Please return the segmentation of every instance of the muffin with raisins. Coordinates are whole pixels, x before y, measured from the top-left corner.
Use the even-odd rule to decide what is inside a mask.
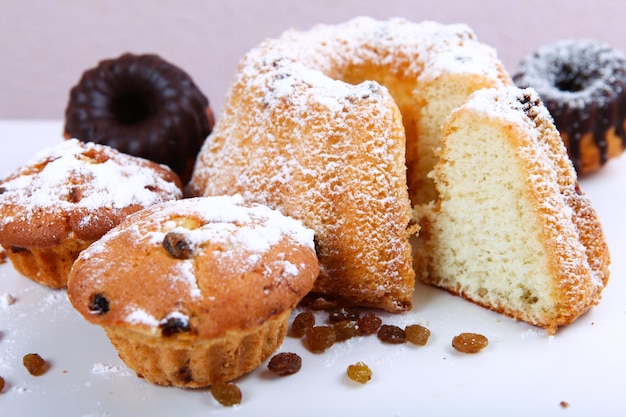
[[[291,310],[310,291],[319,272],[312,231],[299,222],[263,205],[245,203],[241,196],[220,196],[178,200],[155,205],[130,216],[80,255],[72,268],[68,281],[68,296],[74,307],[90,322],[102,326],[124,362],[139,375],[156,384],[184,387],[200,387],[231,380],[256,368],[278,348],[284,339]]]
[[[37,282],[55,288],[65,287],[71,265],[80,252],[131,213],[154,204],[169,200],[182,198],[182,185],[178,176],[169,168],[144,159],[124,154],[104,145],[88,144],[72,139],[41,151],[35,158],[0,181],[0,243],[17,271]]]

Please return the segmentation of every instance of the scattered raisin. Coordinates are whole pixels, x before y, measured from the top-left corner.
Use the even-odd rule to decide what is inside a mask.
[[[333,309],[329,312],[329,320],[331,323],[335,323],[348,320],[351,321],[356,321],[360,318],[360,313],[357,309],[351,308],[341,307]]]
[[[159,327],[163,336],[168,337],[178,333],[188,332],[190,330],[188,320],[185,320],[179,317],[167,317],[159,323]]]
[[[359,383],[364,384],[371,380],[372,374],[371,370],[364,362],[360,362],[355,363],[357,364],[349,365],[347,369],[347,374],[350,379]]]
[[[163,242],[163,246],[166,250],[173,258],[180,259],[188,259],[192,257],[192,248],[190,243],[187,237],[183,233],[175,232],[170,232],[165,235]]]
[[[35,353],[24,355],[23,360],[23,364],[30,374],[36,376],[40,376],[45,372],[46,368],[46,362],[40,355]]]
[[[291,326],[291,332],[293,336],[297,337],[301,337],[305,335],[308,329],[312,328],[315,324],[315,318],[314,314],[310,311],[306,311],[298,314],[294,319]]]
[[[406,340],[413,344],[421,346],[425,346],[430,336],[430,330],[423,326],[416,324],[406,326],[405,331]]]
[[[0,194],[2,194],[6,192],[8,190],[4,187],[0,187]]]
[[[324,351],[329,348],[335,343],[336,339],[334,328],[330,326],[315,326],[306,331],[306,342],[310,351],[318,353]]]
[[[239,388],[236,384],[229,382],[220,382],[222,383],[217,383],[210,386],[210,391],[215,400],[219,402],[222,406],[229,406],[240,405],[242,398],[242,394]]]
[[[89,302],[89,309],[90,313],[99,315],[103,315],[109,311],[109,302],[107,298],[103,294],[99,293],[96,293],[91,295]]]
[[[359,335],[356,321],[346,320],[334,323],[333,327],[335,332],[335,337],[337,342],[344,341]]]
[[[360,335],[370,335],[376,333],[380,327],[382,323],[382,321],[379,317],[372,313],[367,313],[361,317],[357,320],[358,330]]]
[[[452,342],[452,346],[458,351],[465,353],[476,353],[485,348],[488,344],[488,339],[484,336],[480,334],[474,333],[461,333],[453,338]]]
[[[5,382],[4,378],[0,376],[0,394],[3,390],[5,385]]]
[[[391,325],[382,325],[379,329],[377,335],[380,340],[386,343],[395,344],[401,344],[405,342],[406,338],[405,331],[401,328],[397,326]]]
[[[284,376],[291,375],[297,373],[301,369],[302,361],[301,357],[294,353],[287,352],[283,352],[275,355],[271,358],[267,366],[269,370],[275,374],[280,376]]]

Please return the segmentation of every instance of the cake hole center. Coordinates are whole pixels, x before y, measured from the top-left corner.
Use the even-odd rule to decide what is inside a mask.
[[[134,90],[131,90],[116,97],[112,102],[112,112],[117,116],[119,123],[126,125],[131,125],[139,123],[149,118],[153,113],[153,106],[149,103],[153,100],[145,94],[147,93]]]

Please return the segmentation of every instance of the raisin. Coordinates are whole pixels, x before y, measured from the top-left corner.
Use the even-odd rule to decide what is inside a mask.
[[[109,301],[105,296],[100,293],[96,293],[91,295],[89,302],[89,309],[90,313],[99,315],[103,315],[109,311]]]
[[[379,317],[372,313],[367,313],[358,319],[357,323],[360,336],[361,335],[370,335],[376,333],[380,327],[382,323],[382,321]]]
[[[335,323],[348,320],[351,321],[357,321],[360,316],[360,312],[356,309],[343,307],[339,307],[334,309],[329,312],[329,322]]]
[[[453,338],[452,345],[457,351],[465,353],[476,353],[485,348],[488,344],[488,339],[484,336],[480,334],[474,333],[461,333]]]
[[[359,383],[364,384],[371,380],[372,374],[371,370],[364,362],[360,362],[355,363],[357,364],[349,365],[347,369],[347,374],[350,379]]]
[[[6,192],[8,190],[4,187],[0,187],[0,194],[2,194]]]
[[[382,325],[378,331],[377,335],[380,340],[386,343],[395,344],[401,344],[405,342],[406,338],[405,331],[401,328],[397,326],[391,325]]]
[[[192,257],[193,253],[191,245],[187,237],[183,233],[175,232],[170,232],[165,235],[163,242],[163,246],[171,257],[178,259],[188,259]]]
[[[312,328],[315,324],[315,318],[314,314],[310,311],[306,311],[298,314],[294,319],[291,326],[291,332],[293,336],[297,337],[301,337],[305,335],[308,329]]]
[[[405,331],[406,340],[413,344],[421,346],[425,346],[430,336],[430,330],[423,326],[416,324],[406,326]]]
[[[69,201],[73,203],[77,203],[81,201],[82,197],[82,191],[77,187],[72,187],[69,191],[68,197],[68,201]]]
[[[159,327],[163,336],[168,337],[178,333],[188,332],[190,329],[189,325],[188,320],[184,320],[179,317],[168,317],[159,322]]]
[[[358,330],[356,321],[347,320],[343,320],[334,324],[333,326],[335,333],[335,338],[337,342],[347,340],[354,337],[358,336]]]
[[[4,378],[0,376],[0,394],[3,390],[5,385],[5,382]]]
[[[301,357],[295,353],[285,352],[277,354],[271,358],[267,366],[269,370],[275,374],[280,376],[284,376],[291,375],[297,373],[301,369],[302,361]]]
[[[318,352],[322,352],[331,347],[335,343],[336,339],[335,333],[334,329],[330,326],[315,326],[306,331],[306,342],[310,351],[318,353]]]
[[[240,405],[242,398],[242,394],[239,388],[236,384],[228,382],[220,382],[222,383],[217,383],[210,386],[210,391],[214,399],[219,403],[224,406],[229,406]]]
[[[23,360],[23,364],[30,374],[36,376],[40,376],[45,372],[46,368],[46,362],[40,355],[35,353],[24,355]]]

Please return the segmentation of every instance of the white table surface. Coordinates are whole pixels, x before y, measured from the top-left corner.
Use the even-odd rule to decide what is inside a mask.
[[[63,291],[44,288],[17,274],[9,263],[0,266],[0,374],[7,382],[0,396],[0,416],[58,415],[71,416],[301,416],[344,415],[377,416],[611,416],[626,415],[626,290],[624,257],[626,224],[623,217],[626,210],[626,156],[608,164],[598,175],[581,180],[581,187],[590,197],[600,215],[612,253],[611,279],[600,304],[552,337],[536,327],[509,319],[436,289],[417,284],[413,311],[400,315],[382,314],[385,323],[403,325],[414,323],[425,324],[433,334],[425,347],[384,345],[374,337],[357,338],[336,345],[323,354],[310,354],[299,341],[288,336],[280,350],[296,352],[303,358],[303,369],[293,376],[282,378],[272,376],[263,365],[253,373],[236,380],[243,393],[242,405],[226,409],[215,402],[207,390],[188,390],[154,386],[136,377],[121,361],[101,329],[89,324],[72,309]],[[41,148],[61,140],[62,123],[58,121],[0,121],[0,176],[4,175],[31,158]],[[451,347],[452,336],[467,331],[482,333],[491,341],[485,350],[475,355],[460,354]],[[50,369],[40,377],[30,376],[21,364],[22,355],[37,352],[51,364]],[[365,361],[373,371],[373,380],[362,386],[349,381],[345,375],[347,366],[358,361]],[[9,295],[16,300],[8,304]]]

